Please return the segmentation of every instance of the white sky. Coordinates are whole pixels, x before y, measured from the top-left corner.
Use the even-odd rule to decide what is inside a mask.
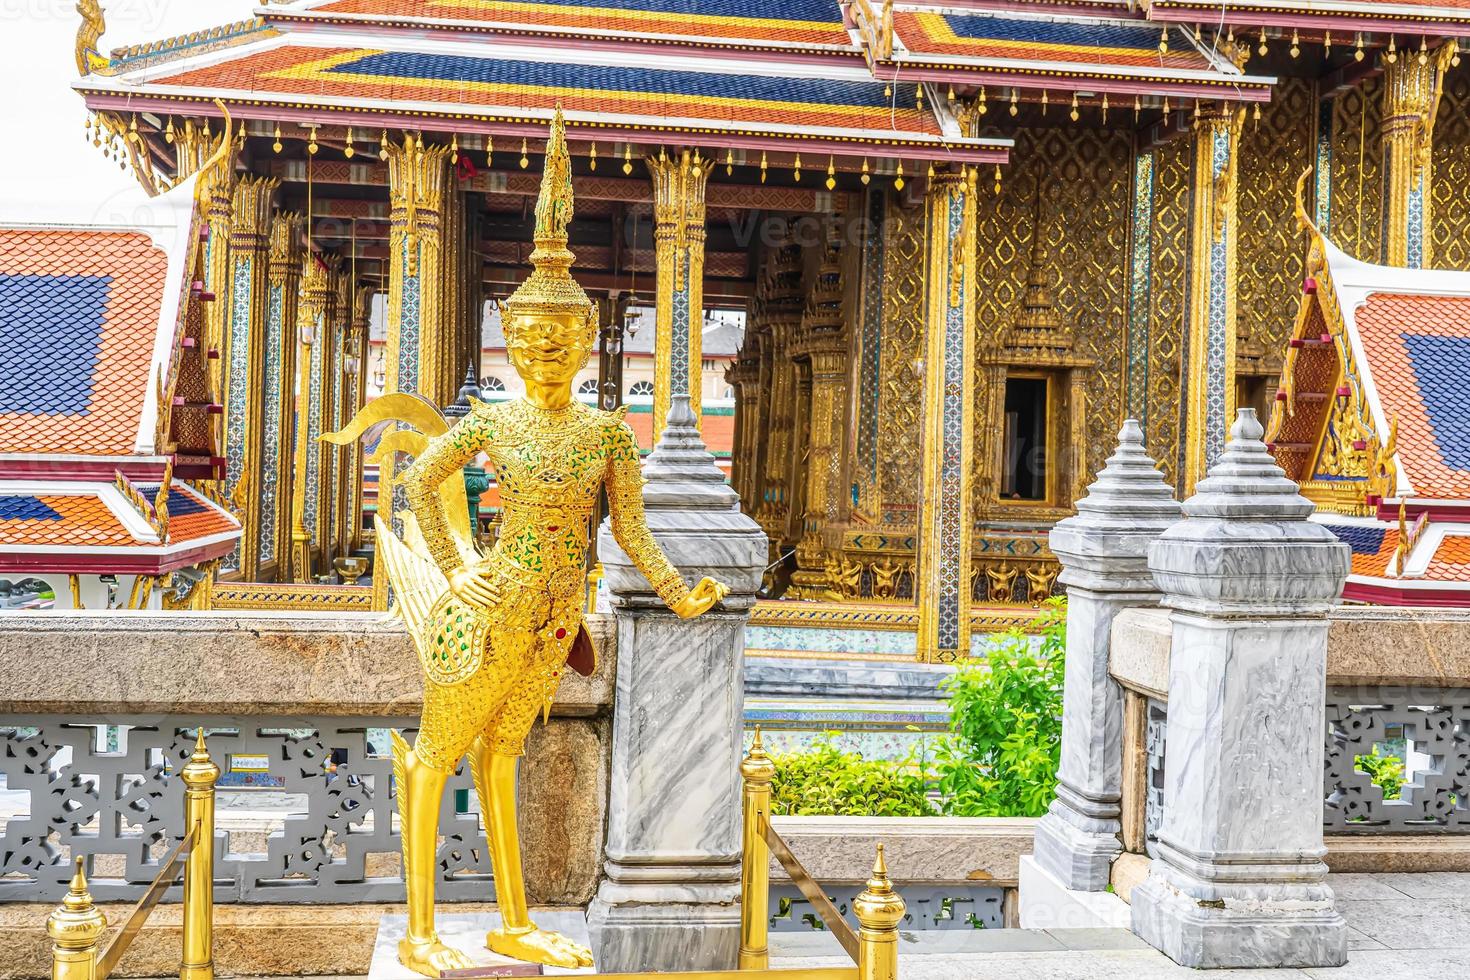
[[[69,87],[77,77],[74,59],[75,33],[80,20],[73,0],[0,0],[0,117],[7,140],[0,154],[0,221],[127,224],[128,201],[140,192],[130,172],[121,171],[84,137],[85,112],[79,95]],[[253,0],[101,0],[108,27],[98,46],[105,53],[115,47],[176,35],[250,17]]]

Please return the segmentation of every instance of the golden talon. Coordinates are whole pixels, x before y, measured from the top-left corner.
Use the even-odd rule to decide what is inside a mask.
[[[486,938],[486,947],[497,954],[523,961],[570,969],[593,966],[593,957],[589,949],[559,933],[534,926],[528,931],[502,929],[491,931]]]
[[[445,970],[469,969],[474,965],[466,954],[441,942],[436,938],[421,941],[405,938],[399,942],[398,959],[403,966],[426,977],[438,979]]]

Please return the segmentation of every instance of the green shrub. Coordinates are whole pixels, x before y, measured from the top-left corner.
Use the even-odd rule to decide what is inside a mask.
[[[937,812],[927,797],[927,779],[922,762],[877,760],[865,760],[860,753],[840,750],[831,740],[836,733],[831,733],[807,751],[771,754],[776,770],[773,786],[772,812],[776,814],[804,815],[903,816],[930,816]]]
[[[1062,691],[1065,662],[1065,605],[1062,599],[1049,600],[1038,624],[1039,638],[1014,630],[999,638],[985,662],[962,665],[944,684],[951,711],[950,734],[936,746],[936,766],[944,813],[959,816],[1038,816],[1044,813],[1055,795],[1056,775],[1060,760]]]
[[[1405,779],[1405,772],[1403,760],[1393,754],[1383,754],[1380,747],[1375,745],[1371,755],[1359,755],[1355,757],[1355,765],[1358,770],[1370,776],[1372,783],[1382,789],[1383,800],[1395,800],[1400,798]]]

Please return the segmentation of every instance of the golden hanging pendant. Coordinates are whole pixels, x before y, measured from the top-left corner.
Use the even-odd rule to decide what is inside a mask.
[[[355,154],[355,149],[353,143],[353,132],[352,127],[347,127],[344,151],[344,155],[347,159],[351,159]]]
[[[860,179],[863,185],[868,185],[870,181],[869,164],[868,159],[864,156],[862,167],[861,175]]]
[[[903,162],[899,160],[896,168],[894,184],[894,188],[901,191],[905,185]]]
[[[379,158],[382,160],[386,160],[388,156],[388,150],[386,134],[385,128],[380,135]]]
[[[1013,117],[1017,116],[1019,111],[1018,102],[1018,89],[1013,87],[1011,91],[1010,97],[1009,114]]]
[[[281,136],[282,138],[281,130],[278,122],[274,128],[274,134],[273,151],[278,154],[282,151],[283,146]]]
[[[522,145],[520,153],[519,165],[522,169],[526,169],[529,165],[527,140],[523,137]]]
[[[727,176],[733,175],[733,166],[734,162],[733,155],[733,149],[727,149],[727,155],[725,165]]]
[[[165,141],[171,145],[175,140],[175,133],[171,116],[168,116],[164,133]]]
[[[452,133],[451,137],[450,156],[450,161],[452,165],[457,164],[459,156],[459,150],[457,140],[457,134]]]
[[[633,168],[631,161],[631,144],[625,143],[624,161],[622,165],[622,172],[626,175],[631,174]]]
[[[760,164],[760,181],[762,184],[766,182],[767,176],[767,156],[764,150],[762,152]]]
[[[1000,165],[998,163],[995,167],[994,178],[994,194],[999,195],[1002,188],[1002,173]]]
[[[798,183],[801,179],[801,159],[799,153],[796,153],[794,161],[794,180]]]
[[[310,155],[314,155],[318,152],[317,135],[317,128],[315,125],[310,128],[309,140],[307,150]]]
[[[1072,97],[1070,111],[1070,119],[1074,122],[1078,121],[1080,117],[1079,105],[1078,101],[1078,97],[1075,92]]]
[[[835,160],[833,156],[829,155],[829,163],[827,169],[827,177],[825,183],[826,188],[830,191],[835,188],[836,183],[835,178]]]
[[[589,164],[590,170],[595,171],[597,167],[597,150],[595,141],[590,143],[589,156]]]

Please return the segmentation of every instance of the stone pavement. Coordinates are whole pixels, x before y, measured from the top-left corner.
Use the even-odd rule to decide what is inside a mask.
[[[1088,929],[945,931],[901,933],[900,980],[1186,980],[1243,980],[1421,980],[1428,977],[1463,973],[1470,964],[1470,873],[1417,873],[1413,874],[1335,874],[1328,876],[1349,927],[1349,964],[1341,968],[1198,971],[1180,967],[1124,930]],[[772,933],[772,966],[836,966],[848,963],[829,934]]]

